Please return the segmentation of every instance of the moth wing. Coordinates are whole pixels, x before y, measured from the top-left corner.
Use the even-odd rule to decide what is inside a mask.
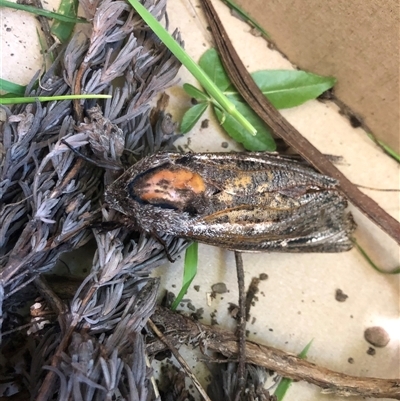
[[[226,248],[243,251],[264,251],[301,252],[335,252],[348,250],[353,246],[348,236],[354,229],[354,224],[351,215],[344,212],[347,202],[336,192],[322,192],[307,204],[299,206],[296,210],[278,209],[266,206],[261,207],[257,206],[242,205],[211,214],[203,218],[197,225],[200,229],[194,228],[190,234],[191,238],[207,243],[217,243],[221,246]]]

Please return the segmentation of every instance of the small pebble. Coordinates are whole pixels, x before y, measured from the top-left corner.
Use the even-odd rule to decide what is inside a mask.
[[[213,284],[211,288],[214,293],[221,294],[226,293],[228,291],[225,283],[215,283],[217,284]]]
[[[336,289],[335,298],[338,302],[345,302],[348,297],[348,295],[344,293],[341,289]]]
[[[373,356],[376,354],[376,350],[374,349],[375,348],[369,347],[367,351],[367,354]]]
[[[348,359],[348,363],[353,364],[354,363],[354,359],[351,357],[349,358]]]
[[[208,119],[204,119],[201,123],[201,128],[206,129],[204,128],[208,128],[209,124],[209,120]]]
[[[382,327],[376,326],[374,327],[370,327],[365,330],[364,335],[365,340],[371,344],[372,345],[378,347],[384,347],[389,343],[390,339],[389,335]]]

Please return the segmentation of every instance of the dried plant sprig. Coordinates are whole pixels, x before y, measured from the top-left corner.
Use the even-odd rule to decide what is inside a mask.
[[[339,396],[348,397],[352,396],[399,399],[400,395],[400,382],[398,378],[388,379],[352,376],[330,370],[278,349],[248,341],[246,348],[247,363],[273,370],[280,375],[295,380],[303,380],[318,386],[322,388],[324,393],[333,393]],[[219,355],[219,359],[207,357],[209,361],[222,362],[237,361],[238,341],[234,334],[217,326],[207,326],[186,316],[179,314],[165,308],[157,307],[156,312],[152,316],[152,320],[158,327],[162,327],[165,336],[176,346],[183,343],[189,343],[193,346],[200,345],[200,350],[208,355],[212,352]],[[149,356],[166,349],[165,344],[161,341],[157,340],[150,343],[147,348]],[[222,355],[224,359],[220,360]]]
[[[145,400],[150,392],[150,369],[146,367],[144,346],[141,331],[154,308],[159,281],[147,277],[153,268],[167,261],[163,244],[153,238],[123,229],[111,231],[94,230],[98,250],[88,277],[82,282],[71,303],[52,303],[56,298],[54,291],[37,278],[52,268],[62,252],[76,249],[93,237],[90,225],[101,220],[108,222],[118,218],[115,212],[102,208],[99,203],[104,186],[114,178],[115,171],[103,171],[77,156],[63,141],[92,160],[105,164],[122,165],[170,145],[174,137],[174,126],[168,116],[160,112],[154,132],[150,123],[150,100],[173,82],[180,64],[149,29],[143,29],[142,19],[122,2],[103,1],[93,15],[97,28],[86,38],[80,34],[75,35],[47,73],[41,77],[41,87],[35,88],[36,76],[26,88],[26,95],[36,97],[46,94],[70,95],[77,80],[80,86],[79,93],[102,92],[115,98],[79,104],[87,111],[87,117],[74,121],[72,102],[37,103],[6,108],[7,121],[2,126],[0,176],[0,226],[4,236],[0,245],[0,309],[4,305],[4,330],[10,327],[9,310],[14,301],[23,302],[23,294],[32,293],[32,281],[41,286],[43,315],[50,321],[30,342],[31,362],[25,366],[24,382],[32,398],[47,400],[54,398],[57,390],[59,399],[84,398],[88,400],[103,400],[122,395]],[[176,256],[188,245],[184,240],[165,237],[163,241],[170,254]],[[165,0],[148,1],[144,3],[159,20],[165,14]],[[115,88],[111,79],[124,77],[123,88]],[[87,15],[94,11],[88,1],[81,1]],[[104,24],[115,10],[114,26]],[[64,312],[58,316],[49,310],[48,304]],[[58,390],[53,386],[57,379],[60,384]],[[35,312],[35,323],[41,315]],[[24,302],[33,299],[31,294]],[[179,32],[174,35],[180,41]]]

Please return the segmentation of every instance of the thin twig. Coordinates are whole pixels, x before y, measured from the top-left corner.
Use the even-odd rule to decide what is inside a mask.
[[[74,316],[61,340],[61,341],[51,359],[51,367],[57,368],[60,362],[61,362],[62,354],[65,350],[69,344],[73,333],[75,330],[87,305],[96,291],[98,287],[93,285],[88,291],[82,301],[80,309]],[[36,400],[39,401],[47,401],[52,393],[55,384],[56,378],[56,374],[53,370],[49,370],[46,375],[40,387]]]
[[[348,199],[400,245],[400,223],[379,206],[376,202],[362,192],[348,179],[315,147],[294,128],[276,109],[262,93],[243,64],[233,46],[210,0],[203,0],[202,4],[224,66],[232,82],[240,94],[248,104],[265,123],[280,137],[298,153],[319,171],[338,180],[341,189]]]
[[[158,400],[156,399],[161,399],[157,384],[154,375],[154,373],[152,373],[150,379],[153,388],[155,399]],[[145,356],[146,365],[150,370],[151,368],[151,364],[147,354],[147,352]]]
[[[57,315],[61,315],[66,312],[68,308],[66,306],[63,302],[48,284],[44,276],[39,276],[35,278],[34,283],[36,287],[39,291],[42,296],[46,299],[51,308]]]
[[[172,353],[184,370],[186,374],[190,377],[193,383],[203,398],[207,401],[212,401],[208,396],[195,376],[191,371],[189,366],[179,353],[173,344],[156,326],[150,318],[148,321],[149,325],[154,332],[160,339],[168,348]]]
[[[73,94],[78,95],[82,94],[81,93],[82,87],[82,80],[84,75],[86,71],[89,67],[89,65],[87,62],[83,61],[79,67],[79,68],[76,74],[75,83],[73,89]],[[75,120],[79,122],[83,121],[83,110],[81,104],[81,99],[77,99],[73,101],[75,116]]]
[[[335,395],[400,399],[400,379],[387,379],[352,376],[330,370],[275,348],[258,344],[247,340],[246,347],[246,362],[272,370],[281,376],[314,384],[324,389],[324,393],[334,393]],[[165,308],[158,307],[152,318],[153,322],[164,328],[164,335],[173,345],[182,344],[195,337],[201,338],[202,345],[199,350],[204,349],[211,353],[216,352],[231,360],[237,360],[238,350],[238,342],[236,336],[232,333],[215,326],[210,326],[202,324]],[[162,341],[157,341],[148,345],[147,350],[150,355],[163,351],[165,347]]]
[[[238,379],[237,386],[237,390],[235,398],[235,401],[239,401],[242,393],[245,387],[245,375],[246,353],[246,309],[244,277],[243,261],[241,252],[235,250],[235,258],[237,273],[239,296],[239,318],[237,326],[237,334],[239,342],[239,347],[238,362],[237,375]]]

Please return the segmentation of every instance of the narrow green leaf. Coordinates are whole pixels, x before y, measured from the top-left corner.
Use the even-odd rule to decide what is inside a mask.
[[[0,104],[6,105],[11,104],[19,104],[34,103],[37,101],[41,102],[45,102],[63,100],[87,99],[102,99],[111,98],[111,95],[91,94],[86,94],[84,95],[68,95],[58,96],[36,97],[22,97],[6,98],[0,97]]]
[[[6,94],[0,95],[0,99],[5,99],[14,98],[20,96],[20,94],[8,93]]]
[[[370,257],[362,247],[358,244],[356,240],[353,240],[353,243],[357,249],[368,263],[369,263],[371,267],[380,273],[385,274],[399,274],[400,272],[400,267],[398,267],[390,271],[382,269],[375,264]]]
[[[0,78],[0,90],[20,96],[23,96],[25,92],[25,86],[20,85],[4,79]]]
[[[400,154],[395,151],[390,147],[383,142],[379,140],[378,141],[379,145],[380,144],[387,154],[388,154],[393,158],[399,163],[400,163]]]
[[[292,383],[292,380],[287,378],[283,378],[280,382],[274,393],[278,401],[282,401],[286,393],[290,387]],[[308,352],[312,344],[313,340],[311,340],[301,352],[298,356],[299,358],[304,359],[305,359]]]
[[[0,7],[6,7],[32,13],[36,15],[39,15],[58,20],[73,23],[87,23],[88,21],[82,18],[71,18],[67,16],[61,15],[57,13],[34,7],[11,2],[6,0],[0,0]]]
[[[187,110],[182,119],[181,125],[180,127],[181,133],[186,133],[190,131],[201,117],[208,106],[208,103],[203,102],[193,106]]]
[[[215,100],[225,111],[231,115],[252,134],[256,133],[255,128],[238,112],[234,106],[201,68],[194,61],[165,29],[138,0],[127,0],[130,4],[138,13],[164,44],[175,56],[189,71],[199,82],[202,86]]]
[[[313,338],[298,355],[299,358],[301,359],[305,359],[312,344],[314,340]]]
[[[184,91],[190,96],[195,99],[199,101],[210,101],[211,99],[203,92],[192,85],[187,83],[186,82],[183,86]]]
[[[41,54],[43,55],[47,55],[47,58],[48,56],[50,62],[53,63],[54,61],[54,56],[52,52],[48,52],[49,49],[48,49],[46,41],[42,37],[40,33],[38,28],[36,28],[36,32],[39,45],[41,50]]]
[[[171,307],[172,310],[175,310],[181,301],[190,285],[195,277],[197,273],[198,259],[198,243],[194,242],[186,250],[185,256],[184,267],[183,285],[178,295],[173,303]]]
[[[263,93],[272,103],[278,109],[288,108],[297,106],[309,100],[314,99],[327,90],[333,87],[336,81],[334,77],[324,77],[303,71],[291,70],[264,70],[251,74],[255,82]]]
[[[254,136],[251,135],[238,124],[231,116],[224,113],[216,107],[213,108],[219,122],[230,137],[243,145],[246,150],[253,151],[275,151],[276,146],[269,129],[265,124],[247,104],[239,101],[233,97],[229,96],[230,100],[234,103],[238,111],[246,117],[257,130],[257,134]]]
[[[61,43],[66,43],[70,37],[75,27],[76,23],[71,23],[59,21],[55,20],[53,23],[51,29],[51,33],[59,39]],[[57,11],[59,15],[64,15],[76,19],[77,15],[78,7],[78,0],[62,0]]]
[[[274,393],[277,399],[277,401],[279,401],[283,400],[283,399],[290,387],[292,383],[292,380],[287,378],[282,378],[279,384]]]
[[[236,11],[246,22],[254,27],[259,30],[262,35],[266,38],[270,38],[270,36],[254,19],[241,8],[234,2],[231,0],[221,0],[225,3],[232,9]]]
[[[217,51],[215,48],[211,48],[202,55],[199,61],[199,65],[203,70],[211,79],[221,91],[225,91],[230,85],[231,87],[231,82],[223,66]]]
[[[382,147],[385,152],[399,163],[400,163],[400,154],[380,140],[379,140],[371,133],[366,134],[374,141],[379,145]]]

